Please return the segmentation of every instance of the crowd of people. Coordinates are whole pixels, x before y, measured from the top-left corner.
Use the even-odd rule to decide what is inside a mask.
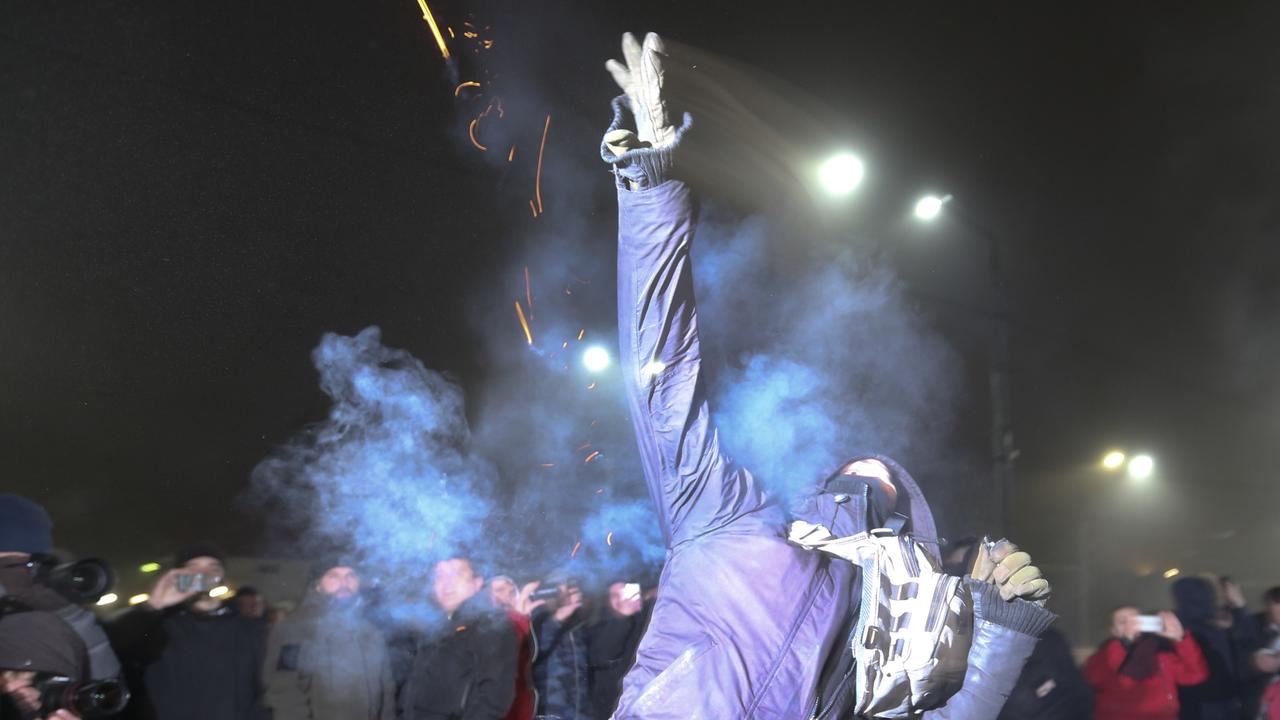
[[[51,524],[43,508],[27,499],[0,495],[0,662],[5,692],[0,717],[66,719],[95,715],[91,697],[78,705],[71,688],[118,682],[119,689],[96,700],[119,705],[118,717],[145,720],[442,720],[449,718],[500,720],[605,720],[611,716],[646,625],[654,591],[626,578],[617,579],[600,598],[589,597],[580,579],[564,576],[521,584],[508,575],[486,575],[472,559],[454,556],[435,563],[422,597],[429,622],[391,622],[374,610],[357,561],[340,556],[316,561],[304,597],[288,615],[270,612],[261,593],[245,586],[230,599],[209,597],[210,586],[227,581],[222,551],[209,544],[180,549],[145,601],[105,623],[105,635],[82,609],[43,584],[42,559],[52,552]],[[1280,718],[1280,586],[1265,592],[1261,612],[1251,612],[1237,584],[1205,577],[1184,577],[1171,584],[1173,609],[1149,614],[1131,605],[1113,611],[1110,635],[1080,668],[1064,635],[1052,629],[1044,634],[999,717],[1009,720],[1244,720]],[[945,559],[953,569],[973,560],[973,541],[953,542]]]

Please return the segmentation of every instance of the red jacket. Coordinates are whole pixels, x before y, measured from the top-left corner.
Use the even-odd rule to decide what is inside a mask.
[[[537,696],[532,677],[532,657],[533,653],[529,617],[512,610],[507,610],[507,616],[515,626],[517,633],[518,661],[516,676],[516,691],[513,703],[503,720],[533,720],[537,702]]]
[[[1128,652],[1118,639],[1110,639],[1089,658],[1084,667],[1085,678],[1096,692],[1094,720],[1177,720],[1179,709],[1177,686],[1195,685],[1208,679],[1208,668],[1202,652],[1189,632],[1181,641],[1173,644],[1173,652],[1160,652],[1157,656],[1159,670],[1149,678],[1140,681],[1119,673],[1119,669]]]

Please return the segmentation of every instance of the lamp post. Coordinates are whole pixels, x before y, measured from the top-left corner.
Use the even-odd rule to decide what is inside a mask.
[[[995,320],[989,352],[989,382],[991,409],[990,449],[992,468],[993,491],[996,497],[997,527],[1006,534],[1010,534],[1015,478],[1014,466],[1018,453],[1015,445],[1012,425],[1009,347],[1010,324],[1008,309],[1008,297],[1001,260],[1001,243],[998,236],[959,208],[952,195],[924,195],[915,204],[913,213],[918,222],[929,223],[936,221],[945,210],[969,230],[982,237],[987,244],[989,281],[994,303],[993,316]]]

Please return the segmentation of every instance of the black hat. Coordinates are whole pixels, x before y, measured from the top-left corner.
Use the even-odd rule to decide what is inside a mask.
[[[0,494],[0,552],[18,552],[30,554],[51,554],[53,549],[52,534],[52,523],[45,509],[38,504],[22,496],[11,494]]]
[[[0,669],[33,671],[60,675],[81,681],[86,676],[87,654],[84,643],[72,628],[55,614],[41,611],[27,611],[0,614]]]
[[[174,567],[181,567],[191,560],[198,557],[212,557],[225,564],[226,557],[224,552],[216,546],[210,543],[194,543],[181,548],[176,554],[174,560]]]

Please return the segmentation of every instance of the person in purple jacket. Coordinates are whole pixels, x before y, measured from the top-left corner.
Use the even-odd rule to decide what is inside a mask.
[[[828,658],[842,649],[856,608],[857,571],[824,555],[787,543],[788,517],[778,498],[749,472],[724,454],[708,408],[689,252],[698,219],[691,188],[673,176],[674,163],[682,138],[693,122],[687,113],[678,129],[670,121],[662,94],[664,49],[660,38],[651,32],[642,44],[629,34],[623,36],[624,64],[610,59],[606,66],[625,93],[614,100],[615,118],[601,145],[602,158],[614,169],[618,201],[618,318],[622,372],[645,475],[669,551],[652,616],[613,717],[618,720],[765,719],[803,720],[817,715]],[[963,686],[943,707],[923,715],[934,720],[995,718],[1041,633],[1055,616],[1020,596],[1043,600],[1049,589],[1026,555],[1009,546],[993,560],[1000,567],[964,581],[974,603],[974,635]],[[855,459],[843,466],[846,473],[880,478],[874,494],[893,507],[900,489],[909,497],[913,515],[924,505],[922,495],[905,471],[887,459]],[[933,525],[926,511],[914,521],[920,537]],[[824,709],[821,717],[840,717],[839,708]]]

